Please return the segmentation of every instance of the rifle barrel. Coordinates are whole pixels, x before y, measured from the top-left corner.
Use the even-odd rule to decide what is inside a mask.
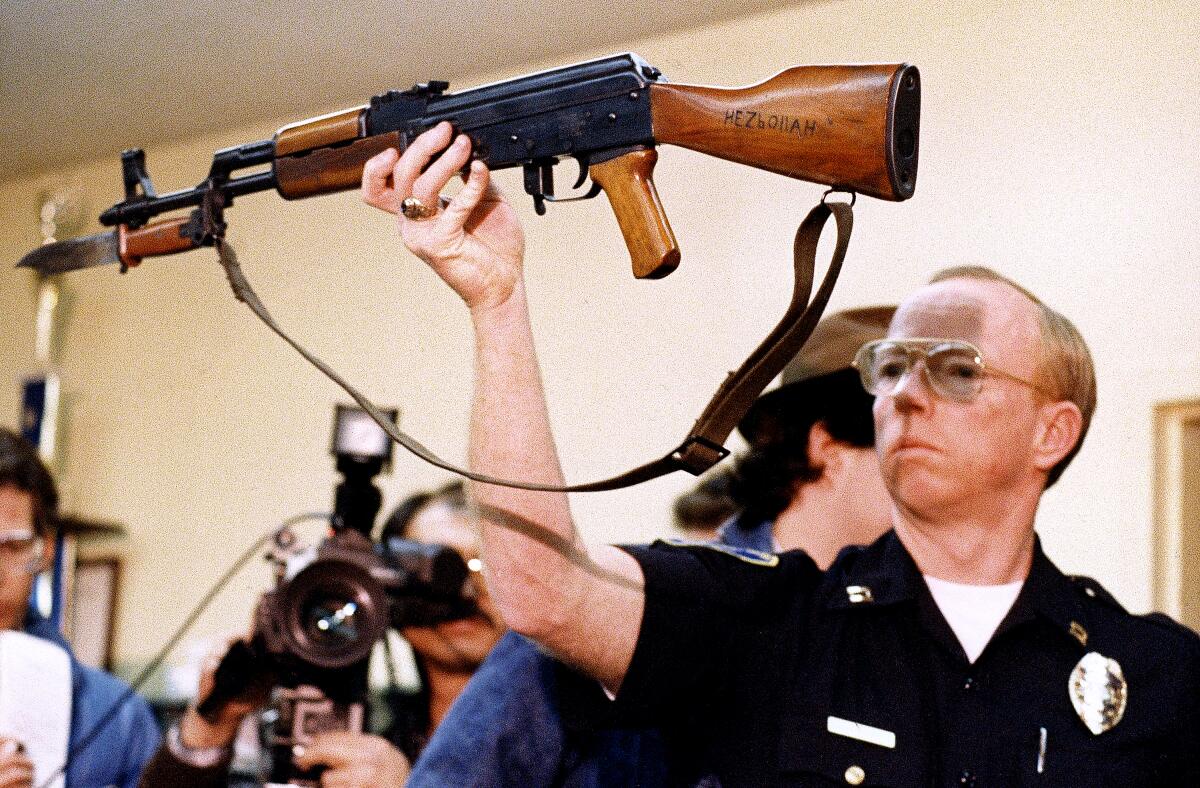
[[[271,163],[275,156],[275,139],[266,139],[218,150],[214,155],[210,176],[221,178],[226,178],[234,171],[247,167]]]
[[[211,187],[206,183],[192,188],[172,192],[150,199],[127,201],[115,205],[101,213],[100,222],[106,226],[125,224],[140,225],[153,216],[179,209],[198,205]],[[228,180],[216,186],[229,200],[239,196],[274,189],[277,181],[273,172],[269,170]]]

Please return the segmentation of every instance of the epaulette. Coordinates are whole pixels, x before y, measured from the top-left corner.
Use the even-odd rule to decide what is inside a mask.
[[[1125,608],[1096,580],[1087,576],[1075,575],[1069,575],[1068,578],[1072,584],[1089,598],[1097,600],[1118,611],[1128,614]],[[1153,612],[1148,614],[1132,616],[1138,620],[1152,624],[1159,628],[1172,632],[1175,636],[1181,636],[1186,640],[1192,642],[1196,647],[1200,647],[1200,635],[1190,628],[1180,623],[1169,616],[1160,612]]]
[[[1200,658],[1200,633],[1181,623],[1161,612],[1153,612],[1139,618],[1145,621],[1156,625],[1173,633],[1178,636],[1182,636],[1185,641],[1189,642],[1195,654]]]
[[[1123,606],[1097,581],[1093,578],[1081,575],[1067,575],[1068,579],[1073,586],[1089,598],[1097,600],[1123,613],[1127,612]]]
[[[700,541],[689,540],[675,537],[667,537],[656,541],[674,547],[701,548],[718,552],[734,557],[744,562],[759,566],[774,567],[778,565],[779,561],[778,555],[742,547],[737,547],[720,542]]]

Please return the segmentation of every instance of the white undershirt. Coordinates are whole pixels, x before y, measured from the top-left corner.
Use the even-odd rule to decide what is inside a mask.
[[[970,662],[974,663],[988,643],[1003,619],[1012,607],[1023,585],[1023,580],[1001,585],[976,585],[956,583],[924,575],[925,580],[938,607],[962,646]]]

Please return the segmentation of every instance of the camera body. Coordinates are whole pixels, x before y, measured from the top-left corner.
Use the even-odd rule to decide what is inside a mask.
[[[313,548],[303,547],[290,527],[280,528],[267,558],[275,565],[276,587],[262,594],[255,609],[253,634],[249,640],[234,642],[214,674],[214,687],[197,707],[200,714],[213,722],[229,701],[268,695],[273,688],[276,708],[271,739],[272,764],[269,785],[316,786],[320,774],[298,771],[292,760],[293,746],[308,744],[316,734],[332,730],[362,732],[365,716],[369,656],[376,642],[384,638],[388,628],[426,626],[475,614],[476,589],[464,558],[450,546],[422,543],[386,536],[378,544],[369,538],[383,498],[372,480],[388,463],[391,448],[385,435],[357,409],[338,406],[332,451],[343,479],[336,488],[330,535]]]
[[[366,710],[368,660],[372,649],[389,627],[426,626],[470,615],[476,610],[467,565],[453,548],[394,539],[376,545],[357,530],[342,529],[323,541],[312,556],[281,563],[282,574],[276,588],[262,595],[255,612],[255,634],[250,646],[261,664],[267,665],[275,678],[277,715],[272,730],[272,785],[318,785],[319,773],[296,770],[291,757],[294,745],[306,745],[318,734],[329,731],[362,731]],[[299,567],[291,577],[285,569]]]
[[[341,529],[312,550],[297,551],[290,530],[281,531],[270,557],[278,569],[276,587],[261,596],[254,614],[254,632],[249,641],[237,641],[226,653],[215,673],[213,689],[198,706],[199,713],[213,722],[228,701],[261,692],[263,698],[274,687],[275,712],[271,735],[271,785],[317,786],[320,774],[298,771],[292,761],[292,747],[309,743],[317,734],[329,731],[362,731],[366,713],[368,665],[371,651],[389,627],[425,626],[469,616],[476,612],[475,589],[462,556],[451,547],[390,538],[377,545],[357,530]]]
[[[462,557],[450,547],[390,538],[377,545],[356,530],[342,529],[320,543],[311,561],[279,560],[284,571],[275,589],[262,595],[255,612],[255,631],[264,655],[274,663],[282,681],[290,686],[305,683],[336,690],[336,678],[347,668],[365,660],[389,627],[426,626],[474,614],[474,586],[468,581],[469,571]]]

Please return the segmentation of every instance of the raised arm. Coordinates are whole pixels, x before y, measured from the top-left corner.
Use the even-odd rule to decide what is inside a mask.
[[[444,123],[414,140],[402,156],[388,150],[371,160],[363,171],[363,198],[369,205],[395,213],[403,242],[459,294],[470,309],[475,336],[475,384],[470,433],[471,469],[495,477],[559,485],[563,479],[550,425],[531,328],[523,276],[524,235],[514,212],[491,183],[484,164],[474,161],[463,189],[444,207],[425,219],[405,218],[400,206],[410,196],[434,209],[447,182],[470,161],[470,141],[462,135],[453,140],[450,126]],[[482,507],[510,511],[547,529],[587,553],[598,567],[627,581],[623,584],[583,567],[542,544],[484,518],[482,524],[485,562],[491,591],[508,625],[616,689],[629,665],[642,617],[641,569],[629,555],[611,546],[586,548],[575,531],[566,494],[524,491],[484,484],[472,484],[472,495]]]

